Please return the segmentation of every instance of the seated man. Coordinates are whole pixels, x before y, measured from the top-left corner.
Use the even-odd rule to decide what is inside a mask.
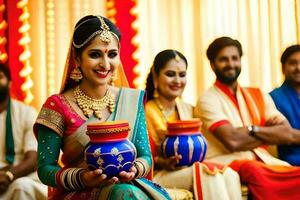
[[[277,108],[287,119],[293,128],[300,134],[300,45],[294,45],[287,48],[283,53],[281,57],[282,69],[285,79],[284,83],[278,88],[272,91],[270,94],[274,101]],[[279,158],[288,162],[293,165],[300,166],[300,146],[294,145],[289,146],[287,145],[279,145],[278,148],[278,152]]]
[[[37,154],[36,150],[37,146],[36,140],[33,133],[33,125],[36,117],[36,113],[34,109],[20,102],[11,99],[9,95],[10,81],[11,79],[9,69],[4,64],[0,64],[0,141],[1,154],[0,159],[0,200],[39,200],[46,199],[47,193],[47,187],[41,183],[39,181],[35,171],[37,167]]]
[[[290,126],[284,117],[276,108],[270,96],[262,94],[258,88],[243,88],[238,84],[237,79],[241,71],[241,64],[242,48],[239,42],[228,37],[222,37],[217,39],[208,47],[207,53],[211,67],[216,75],[217,79],[214,85],[201,96],[195,109],[195,115],[202,119],[204,127],[204,135],[208,142],[207,160],[217,161],[224,164],[228,164],[239,173],[242,182],[247,184],[253,199],[300,199],[300,194],[298,191],[300,184],[300,168],[292,167],[286,162],[273,157],[261,146],[267,144],[284,144],[288,145],[296,143],[300,143],[298,135]]]

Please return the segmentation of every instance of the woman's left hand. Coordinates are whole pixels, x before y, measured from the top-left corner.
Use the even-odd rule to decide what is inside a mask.
[[[137,170],[135,166],[133,166],[131,167],[129,172],[123,171],[122,170],[119,174],[119,178],[121,182],[128,182],[134,179],[137,172]]]

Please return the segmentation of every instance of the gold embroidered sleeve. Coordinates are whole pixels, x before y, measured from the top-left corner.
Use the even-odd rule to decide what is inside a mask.
[[[55,131],[58,135],[63,136],[63,135],[65,128],[65,123],[63,115],[62,115],[58,112],[50,109],[48,108],[43,107],[40,112],[36,121],[37,124],[40,124],[45,126]]]

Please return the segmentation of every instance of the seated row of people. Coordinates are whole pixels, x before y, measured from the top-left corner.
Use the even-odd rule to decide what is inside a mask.
[[[231,168],[225,168],[214,173],[205,173],[200,170],[201,178],[201,196],[205,199],[241,199],[241,193],[235,173],[238,173],[242,183],[246,183],[253,199],[296,199],[300,198],[297,188],[300,184],[300,168],[290,166],[299,164],[299,141],[300,132],[299,128],[300,84],[300,45],[294,45],[286,49],[282,56],[282,67],[286,80],[280,88],[274,90],[271,94],[277,106],[275,106],[269,94],[263,94],[259,88],[246,88],[241,86],[237,80],[241,70],[242,46],[238,41],[228,37],[221,37],[212,42],[206,51],[212,69],[216,76],[216,83],[200,97],[195,108],[179,99],[186,84],[187,60],[180,52],[173,50],[166,50],[161,52],[155,57],[151,71],[147,79],[146,89],[148,100],[146,104],[146,117],[149,134],[156,146],[154,181],[165,187],[183,188],[194,192],[194,196],[199,198],[199,192],[195,175],[197,163],[190,167],[176,169],[174,165],[181,159],[181,155],[168,158],[164,158],[161,153],[161,146],[167,132],[166,121],[184,120],[199,117],[203,123],[203,133],[208,142],[208,148],[205,162],[200,164],[207,169],[214,163],[220,163]],[[279,159],[272,156],[266,151],[266,145],[279,145]],[[215,193],[216,187],[219,192],[220,196]],[[292,128],[288,121],[292,121]]]

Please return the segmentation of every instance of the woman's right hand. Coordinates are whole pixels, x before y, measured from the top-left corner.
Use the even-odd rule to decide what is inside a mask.
[[[91,171],[87,170],[81,173],[81,179],[85,187],[99,187],[100,185],[107,184],[113,184],[119,181],[120,180],[116,177],[113,177],[109,179],[107,179],[107,175],[103,174],[103,170],[99,169],[95,169],[97,170]]]
[[[170,170],[175,170],[176,166],[176,164],[178,164],[182,158],[182,156],[178,154],[174,154],[176,155],[166,158],[164,158],[158,157],[157,161],[159,166],[160,166],[165,169]]]
[[[166,158],[166,164],[165,168],[169,170],[173,170],[175,169],[177,164],[179,163],[182,158],[182,156],[177,154],[177,155],[172,156],[168,158]]]

